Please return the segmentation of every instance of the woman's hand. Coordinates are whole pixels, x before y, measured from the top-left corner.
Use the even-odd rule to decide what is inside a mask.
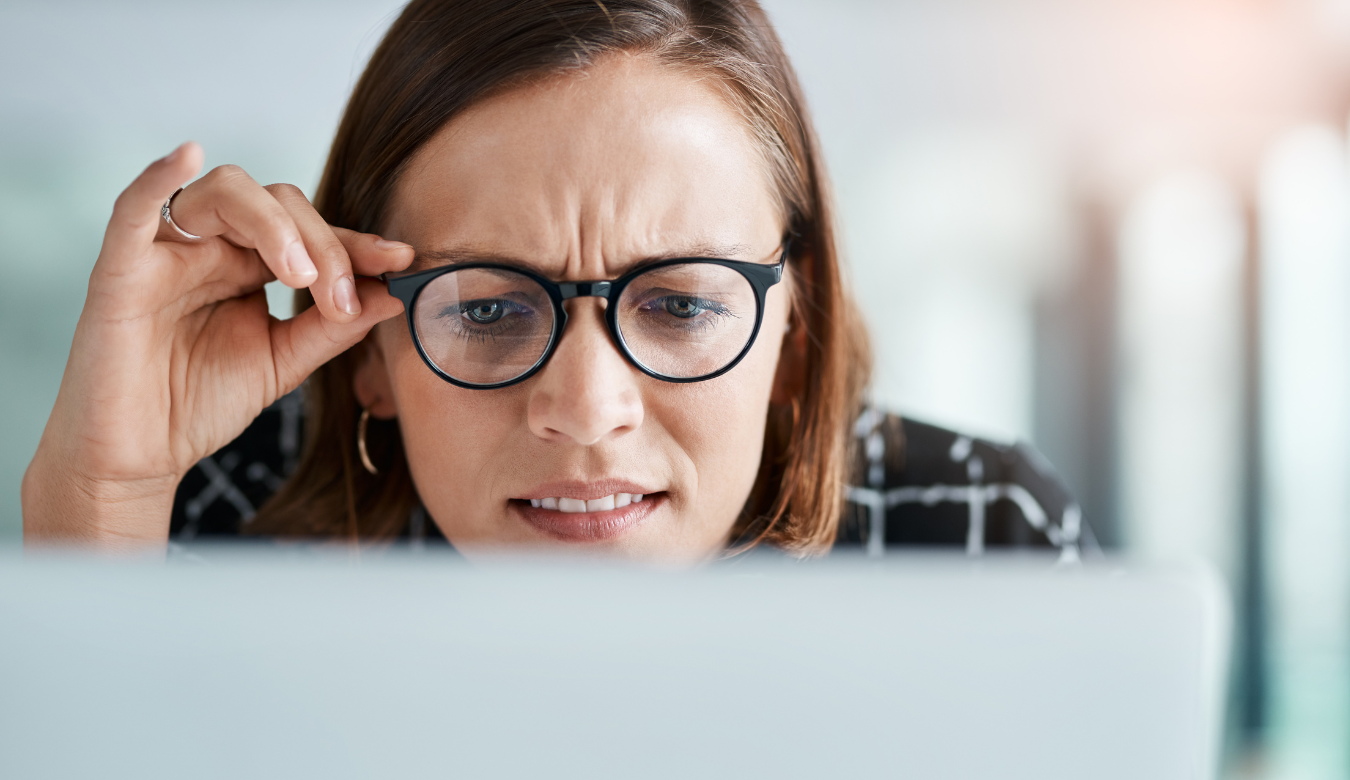
[[[203,151],[190,142],[150,166],[118,198],[94,269],[57,400],[23,485],[24,529],[27,540],[56,540],[110,547],[162,546],[167,538],[173,499],[179,481],[198,460],[231,441],[271,402],[298,386],[318,366],[357,343],[376,323],[399,314],[403,308],[376,280],[356,278],[405,269],[414,257],[410,246],[327,225],[297,188],[287,185],[260,186],[238,167],[218,167],[184,189],[173,202],[172,218],[183,230],[204,238],[194,241],[182,238],[159,217],[163,201],[201,169]],[[317,305],[284,322],[269,318],[263,285],[277,278],[292,288],[309,287]]]

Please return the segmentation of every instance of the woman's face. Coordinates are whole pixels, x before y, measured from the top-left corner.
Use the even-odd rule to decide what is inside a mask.
[[[791,279],[770,289],[760,336],[745,359],[726,375],[703,382],[675,384],[648,377],[628,363],[607,334],[602,298],[570,299],[566,329],[550,362],[536,375],[514,386],[490,390],[461,389],[439,378],[420,360],[402,318],[384,322],[370,339],[373,348],[356,377],[357,396],[375,417],[398,417],[413,478],[427,511],[452,543],[466,553],[505,547],[568,548],[675,561],[704,559],[722,548],[757,476],[769,400],[788,317]],[[653,257],[711,256],[769,264],[777,261],[785,221],[764,164],[745,123],[708,82],[637,56],[613,57],[580,74],[518,88],[485,101],[450,122],[414,158],[399,182],[384,235],[417,248],[416,271],[446,263],[433,256],[478,257],[525,266],[555,281],[612,279]],[[624,494],[644,496],[623,508]]]

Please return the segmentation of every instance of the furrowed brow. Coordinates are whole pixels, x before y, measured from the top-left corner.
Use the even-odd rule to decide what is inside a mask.
[[[537,264],[513,256],[484,251],[464,249],[441,249],[417,252],[407,272],[417,272],[450,265],[472,262],[488,262],[540,270]],[[619,272],[665,260],[683,258],[707,258],[757,260],[755,248],[744,244],[717,245],[713,244],[693,244],[669,251],[646,256],[630,264]]]
[[[718,245],[708,244],[696,244],[681,248],[677,250],[645,257],[637,264],[642,264],[670,259],[689,258],[742,259],[749,259],[754,253],[754,248],[744,244]]]

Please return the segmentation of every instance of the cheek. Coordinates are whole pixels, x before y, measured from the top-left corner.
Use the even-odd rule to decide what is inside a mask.
[[[497,484],[509,475],[512,448],[528,430],[524,428],[523,400],[509,389],[488,392],[460,389],[437,377],[418,356],[405,330],[401,339],[389,339],[384,349],[408,462],[422,500],[448,536],[458,530],[467,535],[492,521],[486,510]],[[447,522],[464,528],[445,528]]]
[[[731,510],[727,525],[734,521],[758,474],[770,397],[781,348],[783,330],[787,320],[785,306],[774,306],[772,299],[759,335],[750,353],[729,373],[713,380],[685,385],[665,384],[659,396],[648,401],[648,417],[655,417],[691,461],[698,478],[697,509],[721,518]]]

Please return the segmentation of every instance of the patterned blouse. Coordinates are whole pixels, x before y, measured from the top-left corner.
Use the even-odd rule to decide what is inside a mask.
[[[1097,554],[1098,548],[1076,502],[1048,462],[1027,444],[1000,445],[867,407],[856,421],[856,477],[847,492],[848,503],[842,516],[835,549],[863,549],[869,556],[882,556],[888,549],[926,547],[961,549],[975,557],[990,548],[1037,548],[1056,552],[1061,562],[1075,562],[1084,554]],[[179,484],[170,531],[173,542],[237,536],[262,504],[279,488],[298,461],[302,444],[303,400],[299,390],[270,405],[235,441],[198,463]],[[416,549],[426,543],[444,543],[444,538],[422,510],[415,511],[404,534]]]

